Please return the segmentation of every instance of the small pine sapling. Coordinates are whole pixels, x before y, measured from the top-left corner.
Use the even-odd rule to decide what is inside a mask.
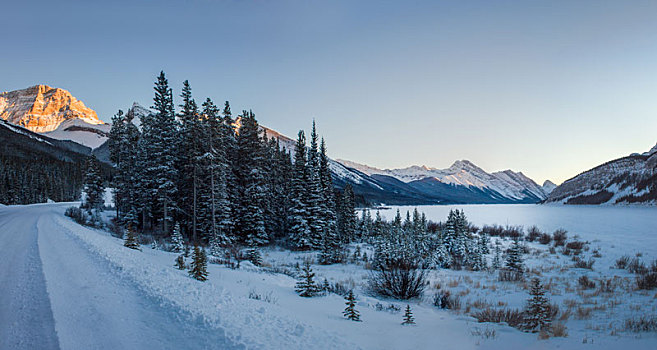
[[[176,258],[176,262],[175,266],[180,270],[182,270],[186,269],[185,260],[184,256],[181,254]]]
[[[318,288],[314,281],[314,277],[315,275],[310,265],[310,261],[306,261],[303,268],[301,273],[300,280],[296,284],[295,290],[302,297],[312,297],[316,295]]]
[[[255,248],[253,248],[248,250],[246,255],[248,260],[256,266],[261,266],[262,264],[262,258],[259,251]]]
[[[173,246],[171,251],[179,253],[184,251],[185,249],[183,236],[182,236],[181,232],[180,223],[176,223],[173,230],[171,237],[171,242]]]
[[[411,325],[415,324],[414,318],[412,313],[411,308],[409,304],[407,304],[403,318],[402,326],[403,325]]]
[[[140,250],[140,246],[138,241],[136,235],[131,226],[128,226],[124,241],[124,246],[129,248],[131,249]]]
[[[195,245],[191,264],[190,265],[189,275],[194,278],[200,281],[206,281],[208,276],[207,267],[207,258],[204,250]]]
[[[352,290],[350,290],[350,291],[346,298],[347,302],[345,303],[347,306],[343,312],[344,317],[348,319],[353,321],[360,322],[360,316],[359,312],[355,309],[355,300],[356,300]]]
[[[545,331],[545,332],[549,331],[551,320],[549,305],[549,301],[545,296],[545,291],[538,278],[532,278],[530,293],[531,297],[527,302],[527,307],[525,311],[525,320],[523,328],[530,332]]]

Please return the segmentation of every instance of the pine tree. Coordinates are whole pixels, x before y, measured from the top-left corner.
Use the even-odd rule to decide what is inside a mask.
[[[140,245],[137,238],[135,233],[131,226],[130,225],[127,227],[127,231],[124,240],[124,246],[131,249],[140,250]]]
[[[99,163],[94,154],[88,160],[87,171],[84,182],[84,190],[86,197],[83,206],[89,212],[102,210],[104,205],[104,193],[105,189],[103,184],[103,180],[100,174],[100,168]]]
[[[256,266],[261,266],[262,264],[262,258],[260,253],[258,249],[254,248],[250,248],[247,252],[246,256],[249,261]]]
[[[267,190],[265,175],[263,170],[264,156],[264,149],[260,135],[261,130],[253,113],[244,111],[241,118],[241,125],[237,139],[238,151],[238,178],[240,190],[239,227],[243,239],[247,246],[254,248],[270,242],[265,227],[265,211]]]
[[[315,296],[318,290],[318,287],[314,281],[315,274],[313,272],[309,261],[306,261],[302,269],[302,273],[299,280],[296,284],[295,290],[302,297],[311,297]]]
[[[497,240],[495,245],[494,252],[495,253],[492,264],[492,268],[495,269],[499,269],[501,266],[501,249],[499,240]]]
[[[360,322],[360,316],[359,312],[355,309],[355,300],[356,300],[353,293],[353,290],[350,290],[349,293],[346,298],[346,303],[345,303],[347,306],[343,312],[343,315],[348,319],[353,321]]]
[[[312,245],[310,237],[310,230],[308,222],[307,197],[306,145],[305,134],[301,129],[298,134],[295,150],[293,169],[290,188],[291,195],[290,204],[290,215],[289,219],[290,229],[290,242],[292,247],[299,250],[304,250],[311,249]]]
[[[533,332],[542,331],[549,331],[551,320],[549,309],[549,301],[545,296],[545,291],[538,278],[532,278],[530,293],[531,297],[527,302],[527,307],[525,311],[525,317],[524,328],[529,331]]]
[[[521,275],[522,275],[524,271],[524,267],[522,253],[523,249],[520,244],[519,238],[515,237],[512,246],[509,251],[508,255],[506,259],[506,268]]]
[[[180,224],[176,223],[173,230],[171,237],[171,243],[173,244],[172,251],[175,252],[180,252],[184,251],[184,240],[182,235],[181,232]]]
[[[358,224],[358,218],[355,209],[355,201],[353,187],[349,184],[347,184],[344,189],[341,199],[339,222],[340,237],[343,244],[346,244],[350,242],[354,239]]]
[[[207,267],[207,257],[204,250],[198,246],[195,246],[192,258],[190,265],[189,275],[194,278],[200,281],[206,281],[208,276]]]
[[[185,260],[184,256],[181,253],[176,259],[176,263],[174,266],[178,268],[179,270],[183,270],[186,269]]]
[[[409,304],[407,304],[404,315],[402,325],[411,325],[415,324],[414,318],[412,313],[411,308]]]
[[[323,231],[326,224],[324,220],[325,216],[324,210],[324,206],[322,186],[320,176],[320,163],[318,147],[318,137],[315,126],[314,120],[310,140],[310,146],[308,150],[307,173],[307,190],[306,205],[308,226],[310,231],[309,236],[310,244],[313,249],[321,248]]]

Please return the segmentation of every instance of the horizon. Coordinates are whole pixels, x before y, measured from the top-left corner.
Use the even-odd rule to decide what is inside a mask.
[[[594,1],[537,3],[500,2],[492,4],[481,1],[465,4],[418,2],[412,4],[346,3],[221,3],[194,1],[186,3],[117,3],[42,2],[39,14],[29,10],[34,4],[11,3],[6,6],[13,15],[5,25],[24,29],[5,41],[13,54],[2,58],[3,91],[11,91],[42,83],[67,90],[107,122],[118,109],[127,109],[134,101],[150,108],[155,74],[164,69],[173,87],[176,106],[183,79],[189,79],[197,102],[209,95],[217,104],[229,99],[235,112],[252,109],[261,123],[293,139],[299,129],[309,130],[313,118],[327,141],[330,156],[382,169],[403,168],[414,165],[443,169],[464,158],[491,173],[508,169],[522,173],[541,184],[548,179],[557,184],[607,161],[648,150],[657,143],[654,93],[657,89],[657,37],[656,4],[648,1],[618,3]],[[75,17],[78,21],[57,20],[57,33],[73,41],[43,40],[43,33],[52,33],[53,18]]]

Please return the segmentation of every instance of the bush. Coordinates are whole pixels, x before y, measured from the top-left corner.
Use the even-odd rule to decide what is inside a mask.
[[[548,234],[545,233],[541,234],[537,241],[541,244],[546,245],[550,244],[552,240],[552,236]]]
[[[499,272],[499,281],[512,282],[522,281],[524,278],[523,279],[523,274],[522,272],[505,269],[501,269]]]
[[[477,312],[471,315],[480,323],[485,322],[501,323],[505,323],[512,327],[519,329],[523,327],[524,321],[524,313],[516,309],[496,309],[488,308]]]
[[[651,290],[657,288],[657,272],[652,272],[652,271],[637,277],[636,281],[637,283],[637,287],[640,289],[647,290]]]
[[[566,326],[562,323],[559,322],[552,324],[551,328],[550,328],[552,336],[557,337],[567,337],[568,335]]]
[[[643,274],[647,273],[648,269],[644,263],[638,258],[634,258],[628,263],[627,267],[627,271],[631,273],[639,274]]]
[[[82,225],[86,225],[87,223],[86,216],[82,209],[78,207],[70,207],[65,210],[65,216],[71,217],[75,222]]]
[[[457,310],[461,309],[461,299],[457,296],[452,296],[449,291],[442,291],[434,295],[433,305],[437,307],[443,309]]]
[[[576,268],[580,268],[592,270],[593,269],[592,267],[595,262],[595,260],[594,259],[584,260],[578,257],[574,257],[573,260],[575,262],[574,267]]]
[[[369,285],[370,290],[376,294],[383,296],[391,297],[403,300],[419,297],[424,290],[426,283],[426,272],[421,269],[412,269],[401,267],[393,267],[379,266],[378,270],[370,274]]]
[[[579,276],[578,282],[579,286],[583,289],[591,289],[595,288],[596,285],[595,282],[589,279],[588,276],[581,276],[580,278]]]
[[[619,269],[626,269],[630,261],[630,257],[626,255],[616,260],[615,265],[616,268]]]
[[[558,229],[553,233],[553,237],[554,245],[557,246],[564,246],[567,238],[567,231],[563,229]]]
[[[634,332],[653,332],[657,331],[657,316],[643,316],[638,318],[632,319],[627,319],[625,323],[625,329]]]
[[[540,236],[546,234],[539,230],[537,226],[533,226],[531,227],[530,227],[527,233],[526,240],[530,242],[533,242],[539,239]]]
[[[564,246],[568,249],[574,251],[575,256],[576,255],[580,254],[586,243],[582,241],[571,241],[573,242],[569,242]]]

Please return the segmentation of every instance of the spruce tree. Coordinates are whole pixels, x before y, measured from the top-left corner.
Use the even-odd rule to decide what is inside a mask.
[[[208,276],[207,267],[207,257],[204,250],[197,245],[194,248],[192,259],[190,266],[189,275],[194,278],[200,281],[206,281]]]
[[[105,189],[103,184],[103,180],[100,173],[100,165],[94,154],[88,160],[87,171],[84,182],[84,190],[86,197],[83,206],[89,212],[102,210],[104,205],[104,193]]]
[[[506,268],[521,275],[522,275],[524,271],[524,267],[522,254],[523,250],[522,246],[520,244],[519,238],[515,237],[506,259]]]
[[[407,304],[404,315],[402,325],[411,325],[415,324],[414,318],[412,313],[411,308],[409,304]]]
[[[306,261],[302,269],[302,273],[299,280],[296,284],[295,289],[298,294],[302,297],[311,297],[315,296],[318,290],[318,287],[315,282],[314,279],[315,274],[313,272],[309,261]]]
[[[252,248],[268,243],[269,239],[265,229],[265,210],[267,189],[265,175],[263,170],[264,156],[264,149],[260,135],[261,130],[253,112],[244,111],[241,117],[241,125],[237,139],[238,153],[237,157],[238,171],[238,182],[240,190],[240,207],[238,213],[239,230],[246,245]]]
[[[355,238],[358,222],[358,218],[355,209],[355,201],[353,187],[349,184],[347,184],[344,189],[343,193],[341,197],[342,202],[340,208],[340,234],[342,243],[347,244]]]
[[[308,219],[307,200],[307,181],[306,158],[306,141],[304,132],[299,130],[297,141],[295,146],[293,170],[291,179],[290,192],[290,206],[289,215],[290,235],[289,237],[291,246],[295,249],[302,250],[312,249]]]
[[[174,266],[178,268],[179,270],[183,270],[186,269],[185,260],[183,253],[176,258],[176,263]]]
[[[173,246],[172,249],[173,252],[183,252],[184,250],[184,240],[181,232],[181,228],[179,223],[176,223],[173,230],[171,237],[171,242]]]
[[[322,240],[322,235],[325,224],[325,211],[324,207],[326,204],[322,196],[323,192],[320,176],[320,159],[318,147],[318,137],[315,126],[314,120],[310,140],[310,146],[308,150],[307,173],[307,190],[306,205],[310,244],[313,249],[321,248]]]
[[[549,308],[549,301],[545,296],[545,291],[538,278],[532,278],[530,293],[531,297],[527,302],[527,307],[525,311],[525,319],[523,328],[531,332],[544,331],[549,331],[551,320]]]
[[[347,306],[343,312],[343,315],[348,319],[353,321],[360,322],[360,316],[359,312],[355,309],[355,300],[356,300],[353,293],[353,290],[350,290],[349,293],[346,298],[346,303],[345,303]]]
[[[124,246],[131,249],[140,250],[140,245],[138,241],[137,237],[134,231],[130,225],[129,225],[126,230],[127,231],[125,235],[124,242]]]
[[[494,252],[495,253],[492,264],[492,268],[495,269],[499,269],[501,266],[502,261],[501,260],[501,251],[500,244],[499,240],[497,240],[495,245]]]

